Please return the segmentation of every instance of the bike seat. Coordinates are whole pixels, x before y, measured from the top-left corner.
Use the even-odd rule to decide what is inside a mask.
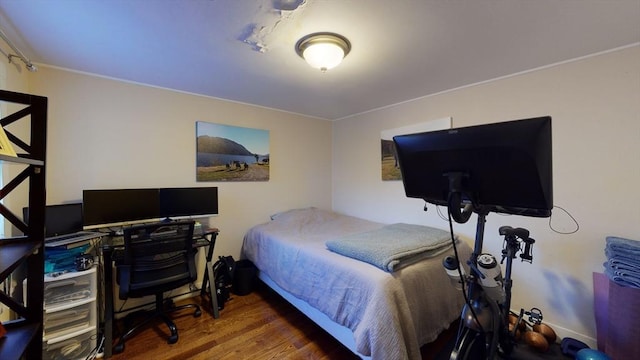
[[[521,228],[513,228],[509,226],[501,226],[499,229],[499,234],[503,236],[515,236],[521,239],[525,240],[529,238],[529,232],[527,229]]]

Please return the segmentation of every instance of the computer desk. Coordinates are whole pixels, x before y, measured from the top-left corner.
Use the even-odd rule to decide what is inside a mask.
[[[104,358],[110,358],[112,354],[114,313],[113,274],[113,262],[118,259],[121,255],[125,245],[119,241],[113,241],[113,237],[103,237],[102,248],[102,252],[104,268],[104,303],[105,307],[104,314]],[[215,244],[219,230],[216,228],[207,229],[203,234],[194,235],[193,249],[208,246],[202,285],[200,291],[200,296],[206,299],[208,296],[214,319],[219,317],[219,311],[214,278],[212,261]]]

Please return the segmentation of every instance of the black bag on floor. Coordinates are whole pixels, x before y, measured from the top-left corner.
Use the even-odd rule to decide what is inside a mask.
[[[235,269],[235,261],[232,256],[220,256],[218,261],[215,262],[213,266],[214,281],[219,311],[220,310],[224,309],[224,304],[230,297],[231,290],[233,283],[233,276]]]

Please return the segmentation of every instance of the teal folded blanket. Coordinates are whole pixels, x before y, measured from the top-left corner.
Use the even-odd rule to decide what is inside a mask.
[[[395,224],[387,225],[379,229],[345,236],[327,241],[326,245],[328,249],[336,253],[369,263],[391,273],[403,266],[424,258],[438,255],[449,249],[452,245],[449,233],[443,230],[419,225],[397,223]]]

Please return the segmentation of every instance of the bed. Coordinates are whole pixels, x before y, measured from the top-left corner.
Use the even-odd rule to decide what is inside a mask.
[[[243,256],[252,261],[258,269],[260,278],[267,284],[360,357],[377,360],[396,359],[421,359],[420,347],[432,341],[459,316],[463,301],[461,293],[452,286],[442,266],[442,257],[453,253],[451,242],[423,253],[415,253],[407,260],[387,268],[328,250],[328,244],[362,238],[386,229],[388,225],[315,208],[289,210],[272,216],[272,221],[254,226],[246,233],[243,244]],[[461,258],[467,258],[471,250],[463,241],[457,241],[457,247]],[[379,245],[386,242],[375,240]]]

